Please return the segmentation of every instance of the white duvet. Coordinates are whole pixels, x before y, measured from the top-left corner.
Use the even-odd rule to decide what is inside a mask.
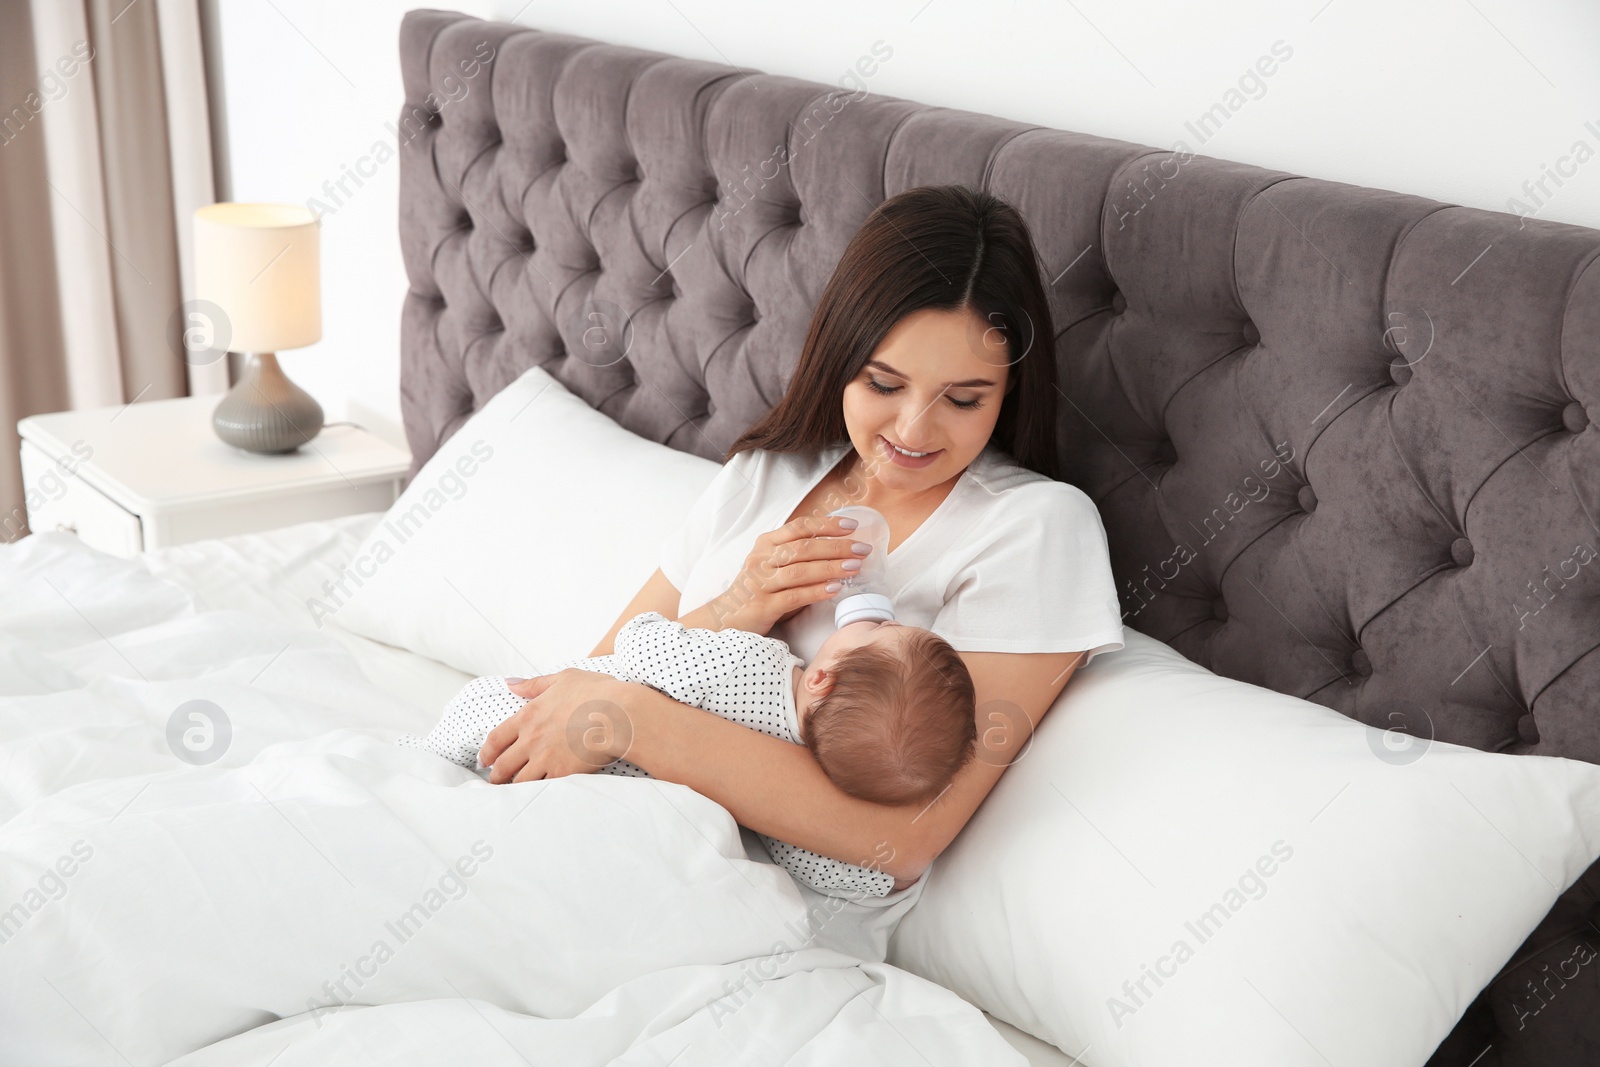
[[[467,770],[391,743],[397,733],[427,728],[418,712],[369,683],[347,651],[324,635],[242,611],[201,611],[187,589],[58,534],[41,534],[0,549],[0,1065],[253,1064],[726,1064],[755,1063],[1018,1064],[1024,1061],[969,1004],[943,988],[882,963],[863,962],[808,942],[806,903],[782,869],[750,860],[727,810],[681,785],[601,775],[492,787]]]

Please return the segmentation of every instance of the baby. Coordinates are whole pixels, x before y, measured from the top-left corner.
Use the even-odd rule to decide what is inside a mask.
[[[846,793],[867,801],[895,805],[932,802],[971,756],[975,740],[974,686],[963,662],[946,641],[930,631],[893,622],[861,621],[842,626],[823,642],[809,669],[784,642],[745,631],[688,628],[653,611],[631,618],[617,633],[614,653],[564,664],[651,686],[678,700],[778,738],[807,746],[826,774]],[[490,731],[526,703],[499,675],[474,679],[449,703],[440,722],[427,737],[401,736],[399,745],[424,749],[488,776],[477,756]],[[770,854],[798,880],[828,895],[886,895],[894,882],[886,873],[822,857],[760,834]],[[599,772],[649,778],[642,768],[618,759]]]

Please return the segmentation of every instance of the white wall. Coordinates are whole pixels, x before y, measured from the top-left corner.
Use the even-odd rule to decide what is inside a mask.
[[[1600,228],[1600,5],[1590,0],[1013,0],[816,0],[804,5],[761,5],[741,0],[457,0],[457,10],[631,45],[833,83],[879,40],[893,52],[868,81],[871,91],[1168,148],[1179,142],[1206,155],[1503,212],[1514,196],[1540,217]],[[402,0],[222,0],[220,18],[233,199],[304,203],[389,135],[402,98],[396,47]],[[354,419],[403,445],[398,398],[398,315],[405,284],[397,240],[397,166],[392,160],[323,222],[324,341],[280,357],[289,374],[321,400],[330,420]],[[1227,117],[1203,139],[1187,126],[1219,103]],[[1271,77],[1252,79],[1246,73],[1279,42]]]

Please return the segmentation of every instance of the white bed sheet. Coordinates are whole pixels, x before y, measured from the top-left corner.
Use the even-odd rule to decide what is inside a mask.
[[[355,634],[338,625],[337,613],[316,623],[310,602],[335,603],[324,584],[339,581],[351,556],[384,513],[374,512],[299,524],[263,532],[186,543],[143,553],[141,560],[152,574],[174,580],[196,592],[207,608],[253,611],[328,634],[349,649],[373,684],[434,717],[471,676],[432,659]]]
[[[140,559],[152,574],[178,582],[193,591],[207,608],[251,611],[325,633],[347,647],[371,682],[417,710],[426,730],[440,710],[471,676],[432,659],[358,635],[338,625],[337,614],[317,620],[312,611],[313,599],[333,603],[325,583],[338,582],[363,539],[383,517],[381,511],[299,524],[263,532],[186,543],[144,553]],[[985,1013],[986,1020],[1035,1067],[1070,1067],[1077,1062],[1053,1046]],[[397,725],[397,729],[417,729],[417,725]]]
[[[491,788],[468,770],[391,743],[395,732],[428,714],[376,687],[337,640],[265,613],[205,606],[197,592],[55,531],[0,547],[0,767],[0,1063],[217,1067],[470,1062],[489,1065],[720,1064],[756,1059],[822,1066],[861,1056],[902,1067],[1025,1063],[969,1002],[911,973],[827,946],[835,924],[812,914],[795,883],[763,854],[754,858],[727,810],[678,784],[593,775]]]

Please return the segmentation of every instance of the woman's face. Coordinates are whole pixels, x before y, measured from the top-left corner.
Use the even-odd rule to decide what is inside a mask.
[[[970,310],[923,309],[906,315],[893,326],[861,371],[843,390],[843,413],[849,437],[867,472],[886,489],[905,491],[927,490],[958,476],[985,447],[995,425],[1008,382],[1008,350],[1003,330],[987,328],[982,318]],[[895,447],[928,455],[912,458],[897,451]]]

